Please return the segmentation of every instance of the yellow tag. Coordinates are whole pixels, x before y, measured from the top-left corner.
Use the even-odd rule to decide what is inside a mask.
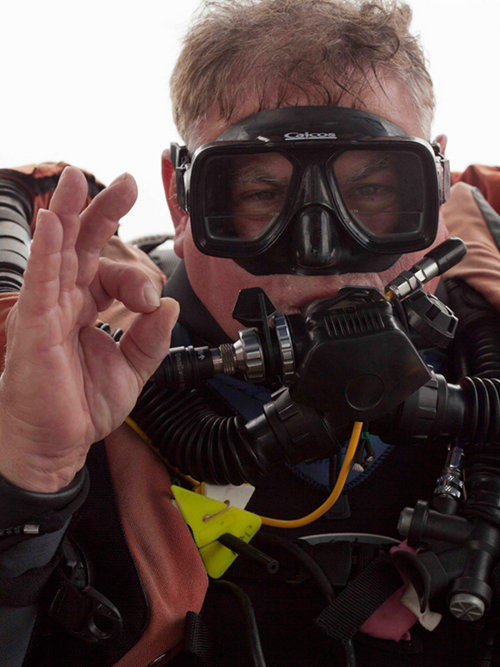
[[[219,537],[225,533],[229,533],[248,543],[261,526],[261,518],[257,515],[231,506],[228,501],[224,503],[206,497],[178,486],[172,485],[171,489],[182,516],[190,528],[208,574],[213,578],[221,577],[238,555],[217,541]]]

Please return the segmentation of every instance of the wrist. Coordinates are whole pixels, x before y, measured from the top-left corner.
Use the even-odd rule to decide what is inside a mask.
[[[77,474],[69,485],[55,493],[43,493],[28,490],[17,486],[0,475],[0,528],[13,526],[34,518],[38,520],[29,523],[38,523],[40,533],[59,529],[58,525],[52,526],[52,522],[46,520],[54,514],[52,513],[60,512],[66,508],[70,507],[77,498],[88,491],[89,480],[87,471],[84,467]]]
[[[34,536],[60,531],[66,524],[73,513],[84,501],[88,493],[90,483],[87,469],[83,468],[65,488],[55,493],[43,493],[31,491],[19,487],[0,476],[0,551],[4,551],[14,544]]]
[[[74,480],[79,468],[83,468],[83,462],[79,467],[71,466],[64,468],[51,471],[47,462],[38,463],[23,457],[23,461],[17,461],[6,457],[2,462],[0,466],[0,476],[15,487],[28,493],[43,494],[56,494],[62,491],[71,485]]]
[[[53,446],[57,439],[57,435],[48,443],[40,440],[40,435],[32,430],[26,422],[15,418],[3,409],[0,418],[0,476],[14,485],[25,491],[44,494],[57,493],[71,484],[77,473],[85,465],[85,456],[81,456],[81,448],[67,448],[67,452],[62,446]]]

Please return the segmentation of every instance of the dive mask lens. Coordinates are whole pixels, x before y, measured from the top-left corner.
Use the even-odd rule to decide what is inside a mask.
[[[348,149],[332,156],[328,162],[328,174],[331,186],[341,211],[341,218],[351,235],[364,246],[383,247],[393,245],[404,247],[405,243],[410,243],[422,238],[425,224],[425,197],[424,186],[426,182],[421,157],[413,151],[384,149],[380,150]]]
[[[206,191],[206,200],[204,216],[205,231],[208,237],[215,241],[227,241],[235,243],[253,242],[273,233],[277,221],[282,215],[291,196],[290,187],[293,175],[293,166],[288,158],[277,152],[256,153],[231,153],[209,157],[205,167]]]

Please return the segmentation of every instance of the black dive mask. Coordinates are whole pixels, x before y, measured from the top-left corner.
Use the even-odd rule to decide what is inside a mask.
[[[193,238],[200,251],[208,255],[231,258],[248,271],[257,275],[278,273],[312,275],[381,271],[390,267],[401,254],[423,249],[432,244],[437,232],[439,207],[446,200],[449,189],[449,165],[437,148],[420,139],[408,137],[398,126],[373,114],[348,108],[307,106],[283,108],[257,113],[229,127],[216,141],[203,145],[190,156],[186,148],[173,143],[171,154],[177,177],[178,202],[190,215]]]

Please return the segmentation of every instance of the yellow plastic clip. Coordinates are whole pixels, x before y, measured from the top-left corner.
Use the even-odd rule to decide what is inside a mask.
[[[259,516],[244,510],[231,506],[229,501],[220,502],[177,486],[172,485],[171,489],[178,507],[184,519],[190,528],[208,574],[213,578],[218,578],[222,576],[238,555],[219,542],[218,538],[225,534],[229,533],[248,543],[260,528],[262,522]]]

